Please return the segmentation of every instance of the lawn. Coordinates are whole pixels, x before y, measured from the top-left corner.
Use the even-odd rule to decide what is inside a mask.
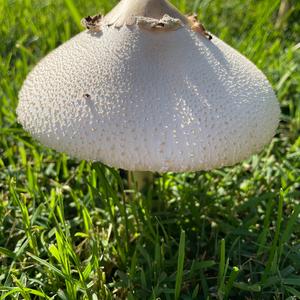
[[[141,191],[128,184],[126,174],[98,163],[74,160],[45,147],[34,140],[17,124],[15,111],[18,100],[18,92],[28,72],[47,53],[83,29],[80,25],[81,17],[109,11],[117,1],[105,0],[94,1],[74,0],[0,0],[0,242],[0,299],[181,299],[300,299],[300,41],[300,1],[254,0],[249,1],[233,0],[173,0],[174,4],[185,13],[197,12],[207,29],[237,49],[255,63],[266,75],[272,84],[281,104],[281,123],[273,140],[262,152],[235,166],[207,172],[155,175],[153,180]],[[283,11],[283,3],[288,4]]]

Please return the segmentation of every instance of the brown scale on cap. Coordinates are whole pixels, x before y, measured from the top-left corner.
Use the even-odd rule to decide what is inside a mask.
[[[101,31],[101,27],[102,15],[96,15],[94,16],[88,16],[82,19],[81,22],[81,23],[85,28],[94,32],[98,32]]]
[[[191,30],[200,34],[210,40],[212,39],[212,35],[207,32],[205,28],[198,20],[197,13],[190,16],[182,16],[178,18],[166,14],[161,18],[156,18],[136,15],[135,17],[133,13],[130,17],[135,21],[127,23],[124,20],[124,22],[127,26],[130,25],[137,24],[147,30],[156,30],[171,31],[176,30],[184,24],[190,26]],[[114,22],[109,22],[110,17],[99,15],[89,16],[81,20],[81,24],[87,29],[94,32],[98,32],[101,31],[102,24],[110,26],[113,24],[117,27],[122,27]],[[171,8],[171,12],[176,15],[174,12],[174,8]],[[108,21],[106,20],[108,17]]]
[[[197,14],[194,14],[190,16],[187,16],[188,19],[192,30],[198,33],[202,34],[202,35],[210,40],[212,39],[212,35],[208,33],[203,25],[198,21],[198,17]]]

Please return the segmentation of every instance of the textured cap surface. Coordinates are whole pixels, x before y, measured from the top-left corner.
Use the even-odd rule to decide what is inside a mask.
[[[130,170],[153,171],[181,171],[206,170],[236,163],[262,149],[271,139],[279,122],[279,106],[273,91],[265,76],[248,59],[214,36],[212,42],[184,26],[176,31],[164,32],[155,32],[142,30],[136,25],[129,27],[124,26],[119,29],[113,27],[104,27],[102,32],[96,33],[85,31],[79,34],[52,52],[38,64],[28,76],[19,95],[18,120],[33,136],[44,144],[59,151],[63,151],[77,158],[101,161],[111,166]]]

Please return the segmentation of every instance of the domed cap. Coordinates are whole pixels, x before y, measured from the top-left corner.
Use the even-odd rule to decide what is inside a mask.
[[[83,22],[89,29],[79,34],[52,52],[38,64],[28,76],[20,92],[17,111],[19,123],[37,139],[48,146],[78,158],[99,161],[115,167],[131,170],[164,172],[169,171],[182,171],[205,170],[234,164],[261,150],[273,137],[279,121],[279,106],[274,93],[267,79],[250,61],[216,37],[212,37],[196,19],[183,16],[172,6],[164,0],[123,0],[105,17],[87,17]]]

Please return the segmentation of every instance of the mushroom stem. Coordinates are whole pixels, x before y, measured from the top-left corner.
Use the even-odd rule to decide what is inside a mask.
[[[146,186],[153,182],[154,177],[152,172],[142,171],[135,171],[133,172],[128,172],[128,184],[129,188],[137,188],[138,191],[142,191],[144,188]]]

